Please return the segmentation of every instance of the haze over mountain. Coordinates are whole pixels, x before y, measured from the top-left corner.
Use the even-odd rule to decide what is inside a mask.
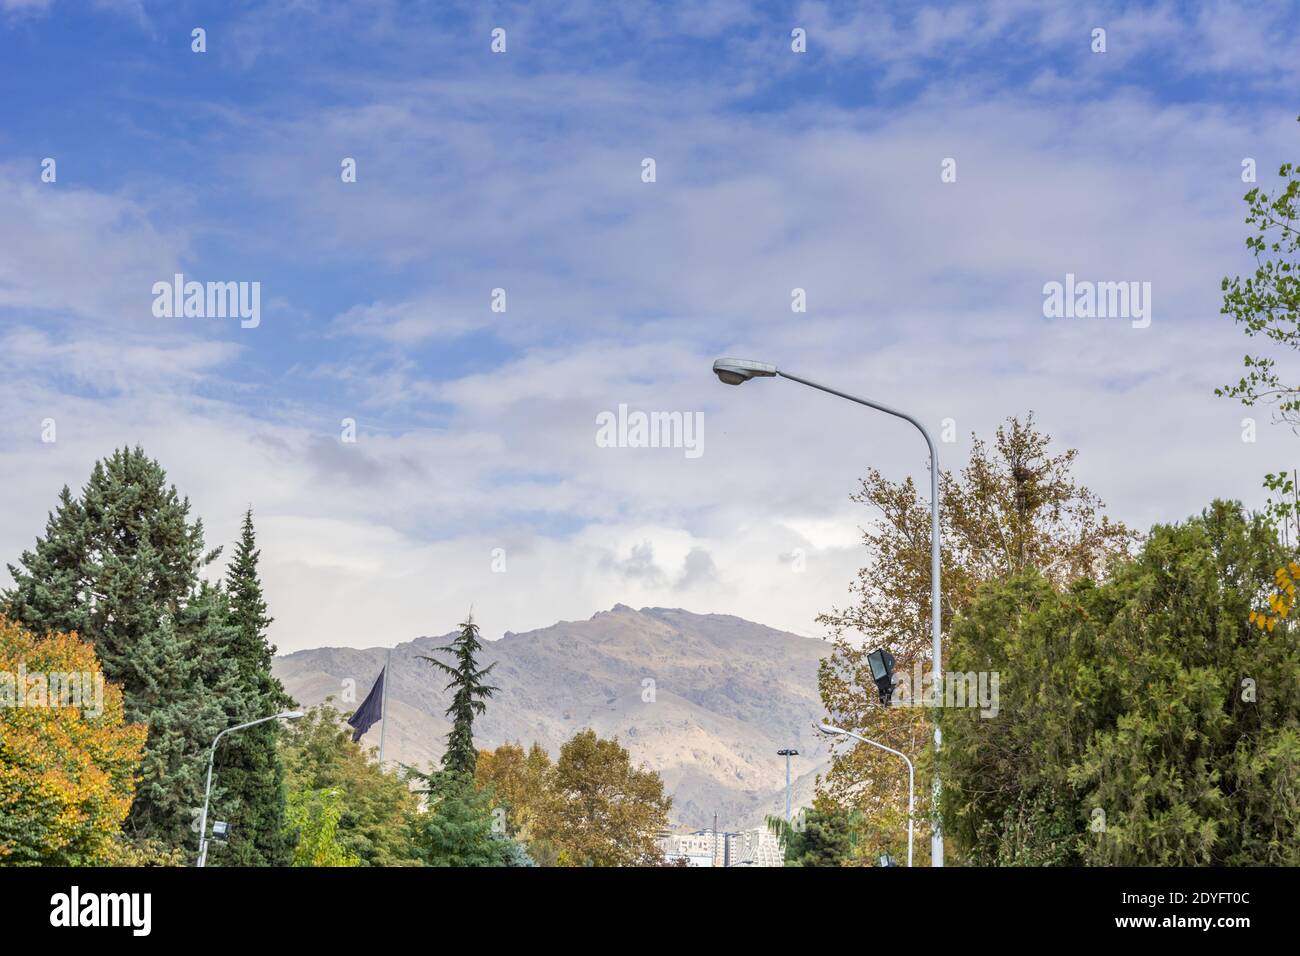
[[[485,641],[483,663],[496,662],[490,681],[501,689],[475,724],[476,743],[488,749],[507,741],[540,742],[555,758],[561,743],[586,726],[606,737],[618,736],[636,763],[659,771],[673,799],[672,821],[676,826],[708,827],[717,813],[719,827],[731,829],[760,825],[765,815],[783,811],[785,762],[775,751],[792,745],[801,752],[793,762],[795,806],[810,802],[815,775],[828,764],[829,746],[814,735],[811,724],[822,716],[815,679],[819,660],[830,650],[827,644],[727,615],[699,615],[680,609],[614,607],[587,619]],[[418,657],[449,641],[447,636],[419,637],[394,648],[385,760],[424,765],[440,757],[448,728],[446,679]],[[368,691],[386,660],[387,648],[328,647],[298,651],[276,659],[273,670],[299,704],[310,706],[332,696],[337,707],[351,713]],[[377,747],[381,730],[375,725],[362,741]]]

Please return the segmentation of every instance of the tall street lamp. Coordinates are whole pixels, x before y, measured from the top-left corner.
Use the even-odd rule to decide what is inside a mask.
[[[911,415],[867,399],[854,396],[780,370],[773,364],[733,358],[720,358],[713,363],[713,371],[724,384],[739,385],[756,377],[782,377],[833,395],[886,413],[910,422],[922,433],[930,452],[931,480],[931,589],[932,673],[936,707],[940,703],[943,686],[941,636],[939,483],[939,469],[935,444],[923,424]],[[943,866],[943,843],[939,810],[940,778],[936,759],[932,795],[932,835],[931,866]],[[934,732],[934,746],[937,759],[941,743],[941,734],[936,720]]]
[[[205,866],[208,841],[207,834],[207,820],[215,754],[219,742],[225,735],[273,720],[281,720],[292,721],[301,719],[306,715],[301,711],[286,711],[273,715],[230,727],[218,733],[212,742],[207,773],[204,802],[200,818],[199,832],[200,836],[199,851],[196,866],[201,868]]]
[[[799,755],[799,750],[791,748],[787,748],[777,751],[778,755],[786,757],[786,776],[785,799],[785,819],[788,824],[791,819],[791,770],[790,757]]]
[[[906,762],[909,774],[908,831],[908,851],[907,864],[909,868],[913,865],[913,825],[914,803],[914,770],[912,762],[905,754],[853,732],[823,722],[818,729],[825,733],[835,735],[845,735],[900,757]]]

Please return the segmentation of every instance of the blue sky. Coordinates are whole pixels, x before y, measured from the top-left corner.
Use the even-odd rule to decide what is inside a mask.
[[[1300,157],[1300,45],[1296,4],[1174,3],[797,4],[153,2],[0,0],[0,399],[0,475],[9,490],[0,546],[9,561],[38,533],[59,486],[81,484],[95,458],[137,441],[163,462],[220,544],[231,539],[245,505],[256,510],[280,647],[381,644],[448,629],[473,602],[489,636],[587,616],[616,602],[727,612],[815,636],[815,613],[842,601],[863,554],[855,530],[871,516],[847,499],[869,464],[895,477],[923,473],[923,446],[905,427],[776,382],[723,390],[707,371],[715,354],[752,355],[910,409],[935,427],[952,417],[960,439],[940,450],[944,465],[960,466],[975,433],[1033,408],[1041,426],[1080,452],[1080,473],[1119,517],[1139,526],[1186,516],[1219,495],[1260,503],[1259,476],[1289,461],[1291,436],[1259,412],[1259,442],[1241,442],[1242,409],[1211,394],[1236,373],[1245,342],[1218,313],[1218,279],[1245,269],[1241,160],[1252,157],[1266,186],[1280,162]],[[1042,286],[1065,276],[1152,283],[1153,323],[1044,319]],[[262,323],[153,317],[151,286],[177,272],[199,281],[261,282]],[[596,415],[620,406],[704,415],[704,451],[596,447]],[[791,313],[791,289],[806,289],[808,312]],[[57,159],[57,183],[40,182],[43,158]],[[356,419],[359,441],[340,442],[342,419]],[[342,158],[357,160],[357,182],[340,181]],[[193,28],[206,29],[207,53],[191,52]],[[956,159],[957,182],[940,181],[943,159]],[[490,310],[492,289],[506,289],[506,312]],[[504,55],[489,48],[496,27],[507,31]],[[1090,51],[1096,27],[1106,29],[1106,53]],[[791,51],[794,28],[806,31],[807,53]],[[655,158],[656,182],[641,181],[643,158]],[[44,419],[57,422],[57,441],[41,442]]]

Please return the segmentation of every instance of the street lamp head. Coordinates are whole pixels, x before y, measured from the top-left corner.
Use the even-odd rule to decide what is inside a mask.
[[[789,748],[777,750],[777,754],[781,756],[795,756],[799,755],[799,751],[797,749]]]
[[[881,701],[885,705],[890,705],[894,686],[893,669],[895,662],[894,655],[881,647],[868,655],[868,662],[873,680],[877,686]]]
[[[893,656],[886,650],[882,648],[871,652],[868,656],[868,661],[872,674],[873,680],[878,681],[885,679],[892,671],[894,660]]]
[[[298,710],[282,712],[276,715],[276,719],[292,721],[300,720],[305,717],[304,712]]]
[[[821,732],[830,735],[840,735],[846,733],[843,730],[827,723],[821,723],[816,726]]]
[[[748,360],[731,358],[718,358],[713,365],[713,371],[723,383],[730,385],[739,385],[748,380],[755,377],[771,377],[777,375],[778,371],[775,365]]]

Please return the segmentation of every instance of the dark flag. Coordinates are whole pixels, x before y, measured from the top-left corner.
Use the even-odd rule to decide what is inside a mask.
[[[372,689],[360,706],[346,722],[355,728],[352,740],[357,743],[368,729],[381,719],[382,714],[385,676],[386,668],[380,674]]]

